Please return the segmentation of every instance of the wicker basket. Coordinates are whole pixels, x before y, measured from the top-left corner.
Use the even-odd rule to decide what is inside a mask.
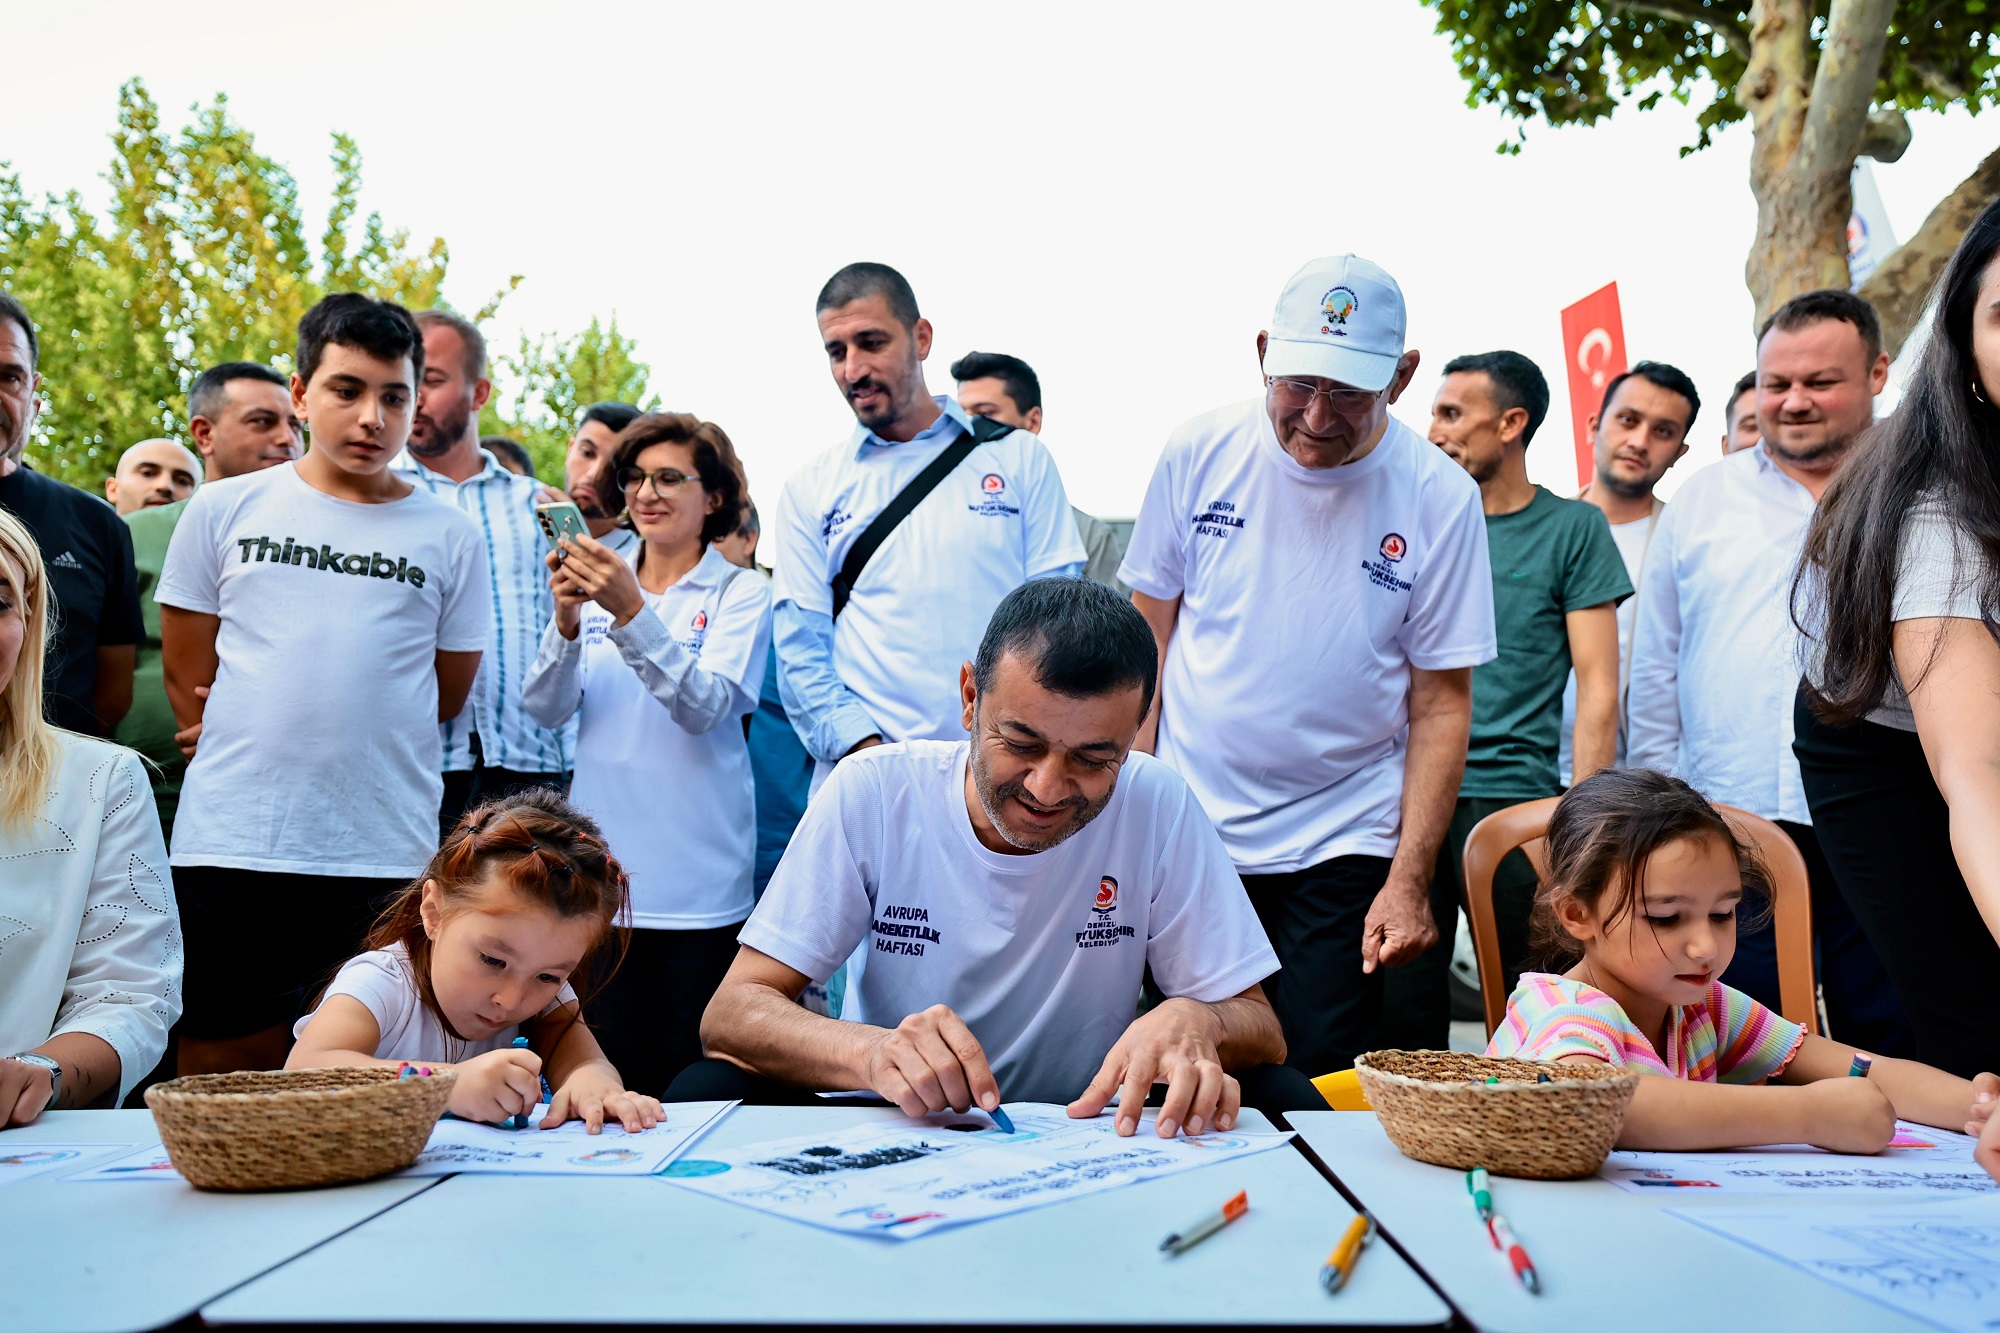
[[[196,1187],[224,1192],[321,1186],[366,1179],[410,1165],[420,1153],[447,1104],[457,1074],[453,1071],[399,1081],[397,1071],[377,1068],[324,1068],[276,1072],[251,1072],[178,1078],[147,1089],[146,1098],[173,1166]]]
[[[1595,1173],[1613,1146],[1640,1075],[1606,1065],[1498,1059],[1452,1052],[1391,1050],[1368,1052],[1354,1064],[1366,1094],[1389,1138],[1407,1157],[1460,1170],[1483,1166],[1494,1175],[1540,1179],[1568,1179]]]

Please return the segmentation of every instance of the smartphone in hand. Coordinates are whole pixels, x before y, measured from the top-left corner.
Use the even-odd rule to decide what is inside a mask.
[[[573,540],[585,535],[587,531],[579,508],[571,501],[561,501],[536,506],[537,521],[552,547],[561,552],[560,539],[566,536]]]

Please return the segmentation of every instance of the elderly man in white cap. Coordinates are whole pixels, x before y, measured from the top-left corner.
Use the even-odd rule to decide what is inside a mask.
[[[1285,284],[1269,329],[1256,337],[1265,393],[1192,419],[1172,433],[1156,468],[1120,574],[1153,629],[1164,661],[1161,689],[1139,742],[1182,773],[1221,834],[1283,966],[1268,988],[1295,1066],[1311,1076],[1346,1067],[1371,1043],[1382,1008],[1382,969],[1413,961],[1437,938],[1427,891],[1459,788],[1469,735],[1472,668],[1496,656],[1488,551],[1479,489],[1462,468],[1387,411],[1410,383],[1420,356],[1406,347],[1404,298],[1390,274],[1363,258],[1342,256],[1311,261]]]

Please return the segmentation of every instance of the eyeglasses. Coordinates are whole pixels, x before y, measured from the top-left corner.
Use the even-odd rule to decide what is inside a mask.
[[[1290,378],[1271,378],[1266,381],[1274,396],[1293,410],[1310,411],[1316,397],[1325,396],[1332,410],[1343,415],[1352,415],[1367,410],[1378,400],[1382,392],[1351,389],[1323,389],[1309,381]]]
[[[618,471],[615,478],[620,490],[628,494],[638,490],[643,483],[650,482],[654,495],[661,499],[670,499],[680,494],[690,483],[700,484],[700,477],[684,474],[674,469],[663,469],[649,473],[635,467],[626,467]]]

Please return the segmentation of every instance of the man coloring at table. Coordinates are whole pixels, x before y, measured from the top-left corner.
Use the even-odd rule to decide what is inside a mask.
[[[1147,1094],[1165,1084],[1156,1126],[1162,1136],[1232,1127],[1243,1102],[1268,1110],[1324,1104],[1302,1076],[1285,1069],[1283,1034],[1260,985],[1279,965],[1220,840],[1181,777],[1131,746],[1157,686],[1157,653],[1144,619],[1112,590],[1078,578],[1025,583],[1001,601],[959,683],[968,742],[915,741],[868,750],[839,765],[807,811],[761,902],[739,936],[741,951],[703,1017],[706,1060],[682,1072],[670,1100],[812,1101],[810,1090],[869,1089],[911,1114],[996,1107],[1004,1099],[1067,1102],[1072,1116],[1093,1117],[1118,1097],[1117,1132],[1135,1133]],[[817,1016],[795,1002],[809,982],[822,982],[846,961],[849,975],[841,1020]],[[1134,1018],[1146,968],[1168,999]]]

